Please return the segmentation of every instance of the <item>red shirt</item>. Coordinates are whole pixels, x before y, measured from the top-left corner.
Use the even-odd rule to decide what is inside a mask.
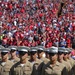
[[[2,16],[2,12],[0,10],[0,16]]]
[[[23,12],[25,11],[23,7],[20,11],[21,13],[25,13]]]
[[[9,9],[13,10],[11,9],[13,8],[12,4],[9,4],[8,8],[9,6]]]
[[[44,47],[48,48],[52,46],[52,42],[48,42],[48,44]]]

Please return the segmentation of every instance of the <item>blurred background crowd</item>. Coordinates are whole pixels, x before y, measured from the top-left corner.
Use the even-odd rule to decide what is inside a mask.
[[[18,46],[26,46],[31,47],[41,45],[47,48],[52,47],[50,46],[63,47],[67,47],[69,48],[73,46],[74,48],[75,46],[75,0],[0,0],[0,45],[3,45],[4,47],[13,46],[13,45]]]

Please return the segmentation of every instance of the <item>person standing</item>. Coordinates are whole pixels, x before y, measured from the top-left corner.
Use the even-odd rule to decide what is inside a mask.
[[[31,75],[33,70],[33,65],[27,60],[28,54],[28,49],[26,47],[22,46],[18,47],[19,54],[20,60],[20,61],[15,64],[12,68],[13,72],[12,70],[12,75]]]
[[[68,75],[66,71],[66,68],[61,64],[57,61],[58,57],[57,53],[58,55],[58,48],[53,46],[50,48],[50,53],[49,54],[50,58],[50,62],[45,65],[44,66],[42,70],[42,74],[40,75]]]
[[[12,65],[13,67],[13,61],[12,63],[9,59],[8,61],[8,57],[9,49],[7,48],[2,48],[4,49],[0,49],[1,51],[1,56],[2,60],[0,62],[0,75],[11,75],[12,74],[11,69]]]
[[[12,58],[8,59],[14,63],[16,63],[21,60],[16,56],[17,48],[17,46],[9,46],[10,50],[11,57]]]
[[[32,75],[41,75],[43,64],[44,64],[43,61],[39,60],[38,57],[37,52],[37,48],[35,47],[31,47],[29,52],[30,54],[30,60],[29,60],[33,65],[33,70]]]
[[[64,65],[66,68],[67,73],[69,74],[70,68],[70,67],[66,61],[64,61],[63,56],[64,58],[64,54],[67,54],[65,52],[65,48],[61,47],[58,47],[58,62]]]
[[[49,52],[49,48],[46,48],[45,52],[47,60],[48,58],[50,62]]]
[[[68,51],[65,47],[64,49],[64,58],[63,56],[64,61],[68,64],[65,65],[67,65],[68,75],[72,75],[71,68],[72,70],[72,67],[69,61],[68,60]]]
[[[43,46],[39,46],[37,47],[38,53],[38,59],[39,59],[43,62],[45,63],[43,64],[47,64],[49,61],[50,60],[45,57],[46,56],[44,50],[45,52],[45,48]]]
[[[72,57],[71,59],[71,53],[72,49],[68,48],[66,48],[68,51],[68,61],[71,65],[72,69],[71,70],[71,74],[74,75],[75,75],[75,70],[74,72],[75,68],[75,61]]]

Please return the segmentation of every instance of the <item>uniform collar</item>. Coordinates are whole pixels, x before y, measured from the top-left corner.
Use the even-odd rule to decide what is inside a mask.
[[[22,68],[20,60],[17,64],[20,68],[21,66]],[[24,62],[24,67],[28,62],[28,61],[27,59],[25,64]]]
[[[57,61],[56,64],[58,66],[61,64]]]
[[[8,63],[9,61],[8,59],[6,62],[2,62],[1,60],[1,64],[2,66],[9,65]],[[5,63],[4,65],[2,64]]]
[[[54,65],[55,66],[59,66],[61,64],[57,61]],[[50,67],[54,67],[51,65],[51,61],[50,63]]]

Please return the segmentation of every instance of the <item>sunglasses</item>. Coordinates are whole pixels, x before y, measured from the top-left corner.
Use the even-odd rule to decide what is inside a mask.
[[[9,52],[1,52],[1,55],[5,55]]]
[[[15,50],[11,50],[10,52],[15,52]]]
[[[45,53],[49,54],[49,51],[45,51]]]
[[[62,52],[58,52],[58,55],[62,55],[64,53]]]
[[[23,56],[24,55],[28,52],[19,51],[19,55]]]
[[[64,55],[67,55],[67,53],[64,53]]]
[[[38,53],[40,53],[44,51],[38,50]]]
[[[49,53],[50,56],[53,56],[57,54],[58,53]]]
[[[34,51],[33,52],[29,52],[31,56],[32,55],[33,55],[38,52]]]

